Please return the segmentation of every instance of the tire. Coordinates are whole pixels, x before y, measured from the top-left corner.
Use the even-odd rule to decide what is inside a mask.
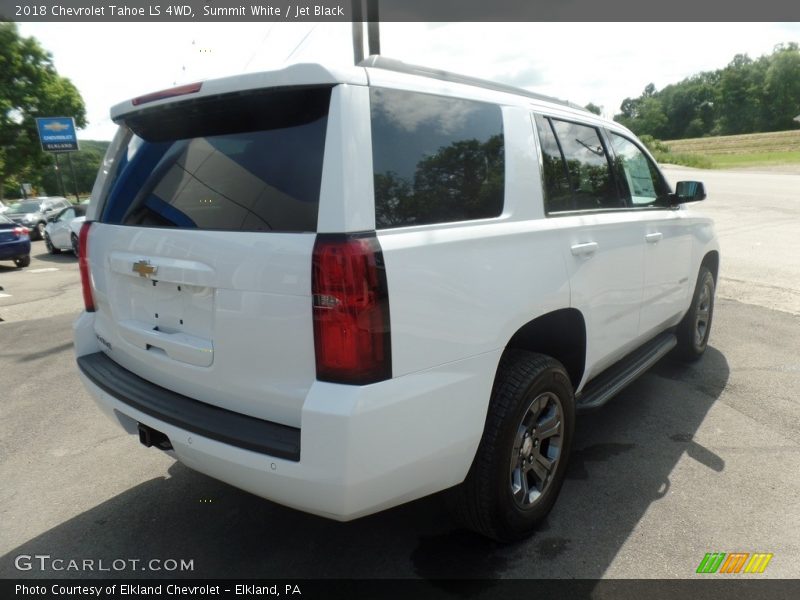
[[[714,306],[715,282],[713,274],[705,266],[701,266],[698,276],[690,307],[686,314],[676,329],[677,343],[672,355],[681,360],[691,362],[698,360],[706,350],[711,328]]]
[[[47,251],[51,254],[60,254],[61,250],[53,245],[49,236],[45,231],[44,236],[44,240]]]
[[[71,245],[73,254],[77,257],[79,256],[79,241],[77,236],[73,233],[72,235],[71,233]]]
[[[509,350],[503,355],[493,389],[484,432],[475,458],[465,481],[451,492],[450,503],[458,520],[470,529],[500,542],[509,542],[529,536],[538,524],[547,516],[556,500],[565,476],[575,423],[574,393],[568,374],[559,362],[547,356],[519,350]],[[541,431],[544,424],[549,424],[549,431]]]
[[[29,255],[26,256],[14,259],[14,264],[19,268],[29,267],[31,260]]]
[[[46,223],[44,222],[39,222],[34,229],[35,229],[38,239],[44,239],[45,235],[45,231]]]

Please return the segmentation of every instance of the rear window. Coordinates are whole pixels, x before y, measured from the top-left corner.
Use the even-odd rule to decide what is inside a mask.
[[[327,119],[331,88],[327,86],[265,90],[191,100],[139,112],[126,119],[124,125],[129,131],[118,148],[110,181],[102,186],[106,199],[100,220],[107,223],[132,226],[237,231],[316,232]]]
[[[376,224],[377,229],[498,217],[503,209],[505,164],[501,109],[496,105],[433,95],[372,87],[370,92]]]

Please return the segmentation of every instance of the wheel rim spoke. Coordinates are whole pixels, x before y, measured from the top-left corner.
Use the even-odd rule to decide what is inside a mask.
[[[535,434],[537,438],[541,441],[547,440],[549,438],[559,434],[561,430],[561,422],[558,415],[556,412],[543,421],[538,424]]]
[[[534,398],[521,418],[514,440],[510,460],[510,491],[517,506],[523,509],[530,509],[545,492],[553,478],[560,456],[561,436],[563,432],[563,410],[559,399],[553,392],[544,392]]]
[[[540,489],[543,491],[547,484],[551,475],[554,464],[540,455],[536,456],[532,465],[532,470],[540,482]]]

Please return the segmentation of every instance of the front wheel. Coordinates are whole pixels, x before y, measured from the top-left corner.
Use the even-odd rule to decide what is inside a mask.
[[[73,233],[72,235],[71,233],[71,245],[73,254],[77,257],[79,256],[79,241],[77,236]]]
[[[452,492],[456,515],[467,527],[498,541],[507,542],[527,537],[548,514],[555,502],[564,479],[572,440],[575,418],[573,389],[567,372],[559,362],[547,356],[519,350],[509,350],[503,355],[494,386],[483,436],[477,453],[465,482]]]
[[[706,349],[710,333],[714,307],[715,285],[714,276],[708,268],[701,266],[698,276],[690,308],[677,328],[677,344],[674,351],[675,357],[688,361],[696,361],[702,356]]]
[[[45,235],[46,222],[41,222],[36,225],[35,230],[39,239],[44,239]]]
[[[60,254],[61,250],[53,245],[52,241],[49,235],[45,231],[44,236],[44,240],[47,251],[51,254]]]

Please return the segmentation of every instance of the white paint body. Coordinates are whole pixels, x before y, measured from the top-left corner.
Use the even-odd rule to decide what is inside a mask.
[[[688,208],[545,217],[537,136],[531,112],[560,117],[632,135],[619,125],[579,110],[498,91],[375,69],[332,72],[315,65],[298,65],[275,73],[241,76],[204,84],[200,95],[278,85],[334,83],[329,114],[317,232],[355,232],[375,229],[369,85],[492,102],[503,107],[506,179],[504,211],[498,218],[381,230],[377,234],[385,259],[391,318],[392,379],[362,387],[316,381],[311,290],[311,260],[315,234],[253,233],[147,229],[94,223],[88,245],[96,312],[82,314],[75,324],[76,356],[103,351],[124,368],[157,385],[199,401],[302,430],[300,462],[275,458],[207,439],[142,414],[82,378],[100,407],[132,434],[140,422],[168,435],[177,459],[199,471],[285,505],[339,520],[353,519],[456,485],[466,477],[483,432],[491,389],[502,352],[516,331],[537,317],[568,306],[581,312],[586,324],[587,349],[583,380],[578,387],[645,341],[679,322],[688,308],[701,260],[709,251],[718,250],[710,221]],[[152,292],[167,309],[158,319],[180,334],[156,336],[147,327]],[[159,266],[159,292],[153,292],[151,282],[130,271],[130,263],[143,258]],[[597,244],[590,255],[574,255],[573,245]],[[116,118],[136,109],[127,102],[111,111]],[[187,324],[168,323],[179,314]],[[87,218],[94,219],[94,198]],[[661,240],[647,241],[656,232]],[[99,335],[113,350],[98,342]]]
[[[78,237],[82,224],[85,220],[85,216],[75,217],[73,212],[60,216],[57,220],[49,222],[45,227],[45,231],[50,239],[54,247],[60,250],[72,250],[72,236]]]

